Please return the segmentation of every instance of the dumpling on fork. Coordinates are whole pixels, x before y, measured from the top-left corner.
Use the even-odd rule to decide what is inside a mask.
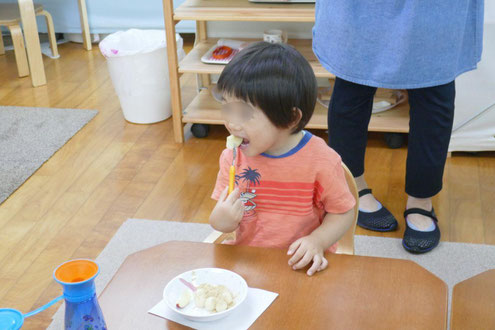
[[[232,150],[235,148],[239,147],[243,141],[243,138],[232,135],[231,135],[227,137],[226,146],[227,148]]]

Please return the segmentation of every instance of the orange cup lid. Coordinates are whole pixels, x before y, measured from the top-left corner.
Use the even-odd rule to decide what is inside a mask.
[[[79,259],[66,262],[61,265],[55,270],[54,275],[57,280],[64,283],[76,283],[85,281],[95,276],[98,272],[99,268],[97,263],[93,261],[85,259]]]

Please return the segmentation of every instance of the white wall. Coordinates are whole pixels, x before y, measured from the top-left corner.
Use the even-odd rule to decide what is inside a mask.
[[[226,37],[231,38],[234,36],[240,38],[242,37],[247,38],[258,38],[262,39],[264,31],[270,29],[282,29],[288,32],[288,37],[298,39],[304,38],[309,40],[311,37],[311,31],[314,24],[310,23],[277,22],[208,22],[208,35],[216,37]]]
[[[164,29],[162,0],[143,0],[139,1],[131,0],[86,0],[90,29],[92,33],[109,33],[130,28],[153,29]],[[209,30],[212,36],[225,37],[244,37],[261,38],[264,30],[271,28],[281,28],[289,31],[289,37],[298,38],[310,38],[312,23],[282,23],[260,22],[208,22]],[[46,10],[52,14],[56,32],[80,33],[80,27],[78,6],[76,0],[36,0],[36,2],[42,4]],[[192,21],[182,21],[176,26],[177,32],[194,33],[196,24]],[[41,32],[46,32],[46,26],[42,19],[38,17],[38,27]],[[0,0],[0,3],[17,3],[17,0]],[[185,0],[174,0],[175,8]]]
[[[89,24],[91,33],[109,33],[121,30],[126,30],[130,28],[153,29],[164,29],[162,0],[143,0],[139,1],[131,0],[86,0]],[[67,33],[80,33],[81,31],[78,4],[77,0],[34,0],[42,5],[52,15],[56,32]],[[195,23],[191,21],[182,21],[177,26],[178,32],[187,32],[194,33],[195,29]],[[42,18],[38,18],[38,25],[40,32],[46,32],[46,26]],[[0,3],[17,3],[17,0],[0,0]],[[174,0],[175,7],[185,0]]]
[[[143,0],[139,1],[131,0],[86,0],[87,4],[90,27],[92,33],[107,33],[130,28],[148,28],[159,29],[164,27],[162,3],[160,0]],[[225,37],[261,37],[264,30],[272,28],[279,28],[289,31],[289,38],[311,38],[312,23],[268,22],[208,22],[209,31],[212,36]],[[76,0],[35,0],[40,3],[52,14],[57,32],[63,32],[80,33],[79,13]],[[485,24],[495,24],[495,0],[485,0]],[[177,32],[194,32],[195,24],[191,21],[182,21],[177,26]],[[39,23],[40,31],[47,31],[44,24],[40,19]],[[17,3],[17,0],[0,0],[1,3]],[[180,4],[185,0],[174,0],[174,7]]]
[[[484,18],[485,20],[485,24],[495,24],[495,0],[485,0],[485,8],[484,6],[485,14]]]

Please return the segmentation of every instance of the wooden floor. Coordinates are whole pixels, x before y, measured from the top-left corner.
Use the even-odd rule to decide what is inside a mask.
[[[12,50],[0,58],[0,105],[28,106],[88,109],[97,109],[100,113],[51,158],[6,201],[0,205],[0,307],[11,307],[27,312],[45,303],[61,293],[61,288],[52,279],[52,271],[59,263],[74,258],[96,258],[123,222],[129,218],[199,222],[205,223],[214,204],[210,197],[218,166],[218,157],[225,144],[226,130],[218,126],[213,128],[207,139],[190,138],[184,145],[174,143],[171,120],[152,125],[138,125],[127,123],[123,118],[104,60],[97,47],[88,53],[78,44],[63,44],[58,47],[62,58],[55,60],[44,57],[48,84],[34,89],[29,78],[18,79]],[[433,201],[439,217],[443,240],[465,242],[495,244],[495,153],[468,154],[458,153],[447,161],[444,190]],[[373,134],[370,139],[366,161],[368,180],[376,195],[399,218],[400,230],[394,233],[378,234],[358,229],[357,234],[401,237],[404,226],[401,214],[405,205],[404,180],[406,149],[388,150],[381,135]],[[27,320],[24,329],[46,328],[56,307]],[[182,79],[185,97],[184,106],[194,96],[196,78],[186,74]],[[325,131],[315,132],[325,137]]]

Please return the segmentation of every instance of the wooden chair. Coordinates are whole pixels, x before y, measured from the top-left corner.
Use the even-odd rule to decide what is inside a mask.
[[[356,184],[353,175],[344,163],[342,163],[346,180],[350,191],[356,200],[356,203],[353,209],[353,218],[354,216],[353,225],[349,229],[339,241],[338,248],[336,253],[354,255],[354,235],[356,227],[358,214],[359,204],[359,196]],[[214,230],[203,242],[210,243],[215,243],[220,244],[226,240],[235,238],[235,233],[222,233],[218,231]]]
[[[20,26],[21,19],[18,3],[8,3],[6,4],[0,4],[0,26],[7,26],[11,34],[19,77],[28,76],[30,71],[27,59],[22,30]],[[50,45],[53,56],[58,57],[58,51],[52,17],[48,12],[43,9],[42,5],[36,4],[34,6],[36,16],[44,16],[46,21]],[[2,36],[0,34],[0,55],[5,53]]]

